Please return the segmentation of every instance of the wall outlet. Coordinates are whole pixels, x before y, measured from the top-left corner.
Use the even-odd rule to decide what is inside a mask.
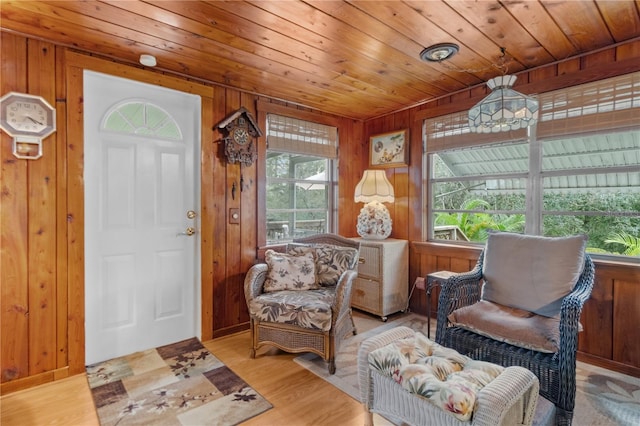
[[[240,222],[240,215],[239,208],[230,208],[229,211],[229,223],[232,224],[239,224]]]

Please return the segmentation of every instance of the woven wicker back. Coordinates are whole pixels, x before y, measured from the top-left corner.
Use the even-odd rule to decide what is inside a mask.
[[[346,247],[350,247],[359,250],[360,244],[359,242],[354,240],[343,237],[337,234],[323,233],[325,234],[317,234],[304,237],[297,238],[293,240],[294,243],[309,244],[328,244]]]

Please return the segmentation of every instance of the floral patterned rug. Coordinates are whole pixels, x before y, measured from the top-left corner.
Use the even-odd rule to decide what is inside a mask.
[[[573,424],[583,426],[640,426],[640,379],[578,361],[577,374],[576,406],[574,412]],[[388,322],[383,323],[377,318],[377,323],[370,320],[374,317],[354,312],[354,321],[359,334],[350,338],[341,345],[336,355],[336,372],[333,376],[328,374],[326,363],[319,357],[313,354],[304,354],[295,358],[295,361],[355,399],[359,401],[359,389],[357,377],[357,353],[360,343],[367,338],[388,329],[401,325],[426,332],[426,317],[414,314],[399,314],[390,317]],[[431,339],[435,334],[435,321],[431,321]]]
[[[204,425],[236,425],[271,408],[271,404],[206,349],[197,338],[187,340],[150,350],[140,352],[88,366],[87,375],[100,422],[102,426],[141,424]]]

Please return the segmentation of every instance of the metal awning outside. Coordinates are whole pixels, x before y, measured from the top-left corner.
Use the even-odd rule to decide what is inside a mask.
[[[559,139],[543,143],[542,174],[545,178],[544,185],[547,191],[562,193],[617,191],[640,193],[640,128],[611,134],[595,134]],[[438,154],[452,175],[456,177],[476,176],[481,178],[469,183],[469,188],[484,180],[484,185],[478,185],[472,190],[487,192],[517,193],[525,191],[526,179],[512,176],[516,174],[527,173],[529,166],[529,146],[525,142],[497,147],[459,149],[450,151],[442,151]]]

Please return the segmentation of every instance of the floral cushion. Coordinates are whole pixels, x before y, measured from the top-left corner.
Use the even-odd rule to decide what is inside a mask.
[[[336,287],[324,287],[320,289],[303,292],[288,290],[266,293],[260,295],[249,302],[249,310],[252,317],[262,321],[283,323],[290,324],[310,329],[316,329],[326,331],[331,328],[332,311],[331,307],[335,297]]]
[[[477,393],[485,386],[502,373],[504,367],[483,361],[476,361],[453,350],[440,345],[426,338],[423,334],[416,332],[414,336],[398,340],[371,352],[368,357],[370,367],[382,374],[390,377],[408,391],[423,397],[461,421],[467,421],[471,419],[476,400]]]
[[[284,254],[268,249],[265,253],[265,259],[268,266],[267,274],[263,288],[263,292],[270,292],[286,290],[298,290],[296,291],[317,289],[315,262],[313,253],[304,253],[297,255]]]
[[[301,244],[289,244],[287,251],[290,254],[299,254],[313,252],[315,256],[316,275],[317,281],[320,286],[335,286],[338,282],[341,276],[346,270],[355,269],[358,259],[358,249],[325,244],[313,244],[309,245]]]

